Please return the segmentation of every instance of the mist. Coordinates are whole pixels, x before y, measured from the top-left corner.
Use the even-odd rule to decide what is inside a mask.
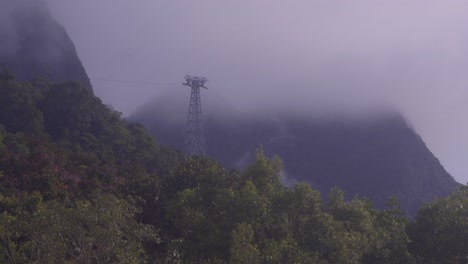
[[[0,40],[0,56],[4,57],[8,55],[15,54],[18,48],[18,40],[19,42],[15,20],[22,16],[29,16],[33,13],[42,13],[47,12],[47,10],[45,2],[41,0],[29,0],[15,1],[1,0],[0,19],[0,32],[2,33],[2,37]]]
[[[96,0],[75,1],[48,0],[50,11],[64,25],[74,42],[80,57],[91,79],[95,93],[106,103],[127,116],[151,98],[174,90],[189,96],[188,89],[181,85],[185,74],[200,75],[209,78],[208,87],[241,111],[260,114],[275,109],[309,113],[367,111],[379,108],[390,108],[402,112],[451,174],[460,182],[468,182],[468,125],[465,115],[468,109],[467,73],[468,37],[466,10],[468,3],[461,1],[403,1],[379,2],[366,0],[349,2],[335,1],[215,1]],[[2,32],[9,32],[6,21],[7,17],[2,15],[0,25]],[[0,50],[8,50],[15,46],[3,42]],[[15,1],[15,3],[32,3],[32,1]]]

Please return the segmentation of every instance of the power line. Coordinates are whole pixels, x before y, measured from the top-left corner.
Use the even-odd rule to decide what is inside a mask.
[[[155,86],[163,86],[178,85],[181,83],[177,82],[159,82],[155,81],[137,80],[129,80],[115,79],[99,77],[88,77],[92,80],[102,81],[107,82],[121,83],[132,84],[142,85]],[[249,119],[251,119],[246,116],[246,113],[241,110],[227,100],[222,96],[214,91],[210,89],[208,89],[209,92],[229,106],[237,112],[243,116],[243,118]]]
[[[217,97],[226,104],[228,105],[239,114],[240,114],[240,118],[241,117],[247,121],[248,121],[252,120],[250,116],[244,111],[241,110],[237,107],[231,103],[226,99],[217,93],[210,89],[208,89],[208,91]]]
[[[127,80],[115,79],[96,77],[90,77],[91,80],[103,81],[105,82],[124,83],[131,84],[148,85],[152,85],[152,86],[156,85],[161,86],[173,85],[180,84],[177,82],[172,82],[174,83],[166,82],[159,82],[151,81],[131,80]]]
[[[238,109],[238,108],[228,101],[223,97],[217,93],[212,90],[209,89],[208,91],[217,97],[222,101],[227,104],[234,109],[239,112],[242,113],[242,111]]]

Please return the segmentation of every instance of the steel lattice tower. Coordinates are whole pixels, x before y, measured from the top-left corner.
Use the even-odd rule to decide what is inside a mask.
[[[183,84],[191,88],[191,94],[189,106],[188,116],[186,128],[185,149],[187,155],[205,155],[205,145],[203,129],[202,124],[202,114],[201,101],[200,88],[208,89],[204,85],[207,79],[203,77],[196,77],[187,75],[185,77],[186,81],[187,82]]]

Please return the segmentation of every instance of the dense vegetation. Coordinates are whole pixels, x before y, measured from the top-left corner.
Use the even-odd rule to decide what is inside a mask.
[[[269,113],[256,112],[250,116],[243,116],[238,112],[230,113],[225,105],[216,105],[207,91],[204,96],[204,129],[207,145],[207,155],[214,158],[226,167],[242,169],[249,163],[255,160],[255,147],[262,145],[267,156],[278,154],[284,162],[283,172],[291,181],[305,181],[325,195],[336,184],[347,193],[346,198],[351,199],[355,194],[371,198],[377,208],[384,209],[387,199],[392,196],[397,197],[401,204],[401,208],[409,217],[414,217],[422,204],[447,195],[460,186],[440,163],[427,147],[423,141],[398,112],[388,110],[368,115],[329,114],[318,117],[312,110],[310,114],[287,112],[293,110],[274,110]],[[159,97],[140,108],[130,119],[143,124],[160,143],[182,148],[185,121],[167,117],[169,113],[186,109],[187,100],[179,103],[170,93],[164,97]],[[179,115],[184,118],[184,114]]]
[[[278,156],[270,160],[261,148],[257,150],[255,161],[242,171],[226,170],[214,160],[204,157],[185,157],[180,152],[158,145],[142,126],[124,121],[118,113],[110,110],[87,88],[75,82],[54,83],[40,78],[29,82],[17,82],[5,71],[0,78],[0,263],[324,263],[468,263],[468,251],[468,187],[463,186],[448,197],[423,206],[414,221],[409,222],[403,215],[396,200],[390,199],[386,210],[377,211],[370,200],[359,197],[349,200],[344,199],[344,192],[336,188],[331,189],[325,201],[318,191],[303,182],[287,189],[281,182],[280,175],[282,163]]]

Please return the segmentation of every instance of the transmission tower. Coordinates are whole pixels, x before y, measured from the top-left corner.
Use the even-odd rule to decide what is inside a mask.
[[[187,123],[186,127],[185,150],[187,155],[205,155],[205,145],[203,129],[202,124],[202,114],[201,103],[200,88],[208,89],[204,85],[207,79],[203,77],[197,77],[186,75],[185,77],[186,81],[183,85],[191,87],[191,92],[188,115]]]

